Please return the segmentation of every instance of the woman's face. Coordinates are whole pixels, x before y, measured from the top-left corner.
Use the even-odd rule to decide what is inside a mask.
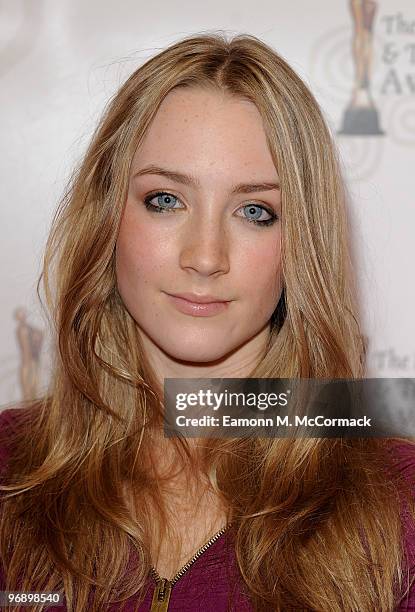
[[[269,321],[281,295],[281,200],[277,174],[268,147],[260,114],[252,103],[223,94],[197,88],[175,89],[165,98],[133,160],[128,197],[117,242],[116,265],[118,290],[128,310],[135,320],[146,349],[172,360],[199,363],[213,362],[241,352],[241,357],[264,348],[269,332]],[[194,305],[171,295],[195,294],[194,300],[223,301],[215,305]]]

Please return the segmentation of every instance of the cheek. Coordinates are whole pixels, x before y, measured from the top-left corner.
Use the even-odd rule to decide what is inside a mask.
[[[245,280],[245,285],[249,293],[255,301],[266,309],[270,301],[273,305],[277,299],[278,301],[281,290],[281,250],[279,238],[276,241],[275,236],[261,241],[251,242],[244,250],[240,257],[241,266],[240,271],[241,278]]]
[[[151,229],[135,222],[126,216],[121,226],[116,247],[116,271],[118,286],[126,290],[136,290],[140,286],[147,284],[151,278],[153,281],[166,266],[170,258],[169,254],[170,250],[164,235],[164,241]]]

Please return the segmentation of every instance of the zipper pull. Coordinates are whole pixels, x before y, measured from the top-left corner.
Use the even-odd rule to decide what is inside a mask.
[[[171,582],[167,579],[163,578],[157,582],[154,592],[151,607],[149,612],[167,612],[169,606],[169,602],[172,588]]]

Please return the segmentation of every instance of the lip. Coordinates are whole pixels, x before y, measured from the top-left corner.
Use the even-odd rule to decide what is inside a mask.
[[[231,300],[225,300],[219,297],[210,295],[200,295],[192,293],[182,293],[180,294],[167,294],[173,297],[183,299],[193,303],[201,304],[220,303],[226,303]]]
[[[170,294],[166,294],[175,307],[182,313],[194,316],[206,317],[215,315],[225,311],[228,307],[231,300],[225,301],[213,296],[207,295],[202,295],[204,296],[188,293],[174,295]]]

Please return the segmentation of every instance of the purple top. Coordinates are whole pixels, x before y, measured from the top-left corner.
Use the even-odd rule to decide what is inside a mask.
[[[217,540],[206,549],[175,584],[172,588],[168,611],[173,612],[253,612],[253,607],[246,592],[237,564],[233,546],[232,530],[228,529]],[[396,459],[403,474],[415,484],[415,448],[403,442],[394,446]],[[404,508],[403,517],[405,532],[405,547],[408,558],[411,579],[415,576],[415,525]],[[395,612],[404,612],[415,611],[415,581],[408,593],[397,608]],[[149,576],[147,593],[145,599],[138,609],[139,612],[149,612],[156,583],[153,578]],[[4,410],[0,415],[0,431],[11,422],[20,409]],[[0,468],[4,468],[7,460],[8,451],[0,445]],[[124,605],[125,612],[133,612],[135,600],[133,598]],[[47,608],[50,612],[64,612],[65,607],[51,606]],[[0,567],[0,590],[4,590],[4,576]],[[115,604],[108,608],[109,612],[117,612],[120,608],[120,604]]]

